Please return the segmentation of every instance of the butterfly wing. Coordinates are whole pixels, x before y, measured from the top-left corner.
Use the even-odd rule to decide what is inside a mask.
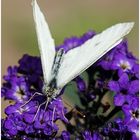
[[[44,81],[45,83],[49,83],[51,79],[51,71],[55,55],[55,48],[54,39],[53,39],[49,30],[49,28],[47,22],[46,23],[45,18],[38,5],[36,1],[37,0],[33,0],[32,2],[33,10],[33,15],[35,23],[36,30],[38,41],[39,47],[41,58],[42,65],[43,71]]]
[[[99,59],[105,54],[113,48],[122,41],[123,37],[128,34],[131,30],[134,24],[135,23],[131,22],[129,23],[120,23],[113,26],[105,30],[99,34],[98,34],[92,38],[87,41],[82,45],[67,52],[64,56],[63,61],[60,67],[57,79],[57,86],[58,88],[62,88],[64,86],[73,79],[77,76],[79,75],[94,63]]]

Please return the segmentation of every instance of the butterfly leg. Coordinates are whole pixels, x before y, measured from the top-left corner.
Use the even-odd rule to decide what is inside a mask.
[[[65,116],[64,111],[65,110],[61,109],[62,115],[64,119],[65,122],[68,122],[68,120]]]
[[[45,106],[44,111],[46,111],[49,101],[50,103],[50,98],[48,96],[47,99]]]
[[[61,107],[61,113],[65,121],[68,122],[68,120],[65,116],[63,109]],[[62,100],[57,98],[53,98],[53,100],[58,100],[56,101],[62,102]]]
[[[33,119],[33,123],[34,122],[37,115],[42,105],[43,105],[48,101],[46,101],[41,104],[39,106]]]
[[[22,108],[23,107],[31,101],[35,96],[35,95],[39,95],[42,96],[42,94],[38,92],[36,92],[30,97],[31,98],[22,105],[19,107]]]
[[[53,126],[54,116],[55,113],[56,107],[55,105],[53,109],[52,120],[52,124]]]

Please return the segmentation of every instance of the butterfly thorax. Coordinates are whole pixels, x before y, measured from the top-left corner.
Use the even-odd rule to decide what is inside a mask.
[[[55,88],[45,84],[44,85],[42,89],[43,94],[52,99],[55,99],[58,93],[58,90]]]

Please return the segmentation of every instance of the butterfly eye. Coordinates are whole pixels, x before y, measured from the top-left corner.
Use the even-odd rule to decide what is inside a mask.
[[[50,88],[51,87],[48,87],[45,83],[42,89],[42,92],[45,94],[47,94]]]

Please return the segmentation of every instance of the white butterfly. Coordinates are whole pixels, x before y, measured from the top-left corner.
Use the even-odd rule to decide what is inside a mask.
[[[120,23],[113,26],[98,34],[90,39],[80,46],[71,50],[66,53],[61,49],[57,52],[55,50],[55,45],[54,40],[51,35],[48,25],[36,1],[37,0],[33,0],[33,12],[36,29],[41,57],[42,67],[43,68],[44,84],[42,92],[46,95],[49,100],[50,101],[55,98],[59,95],[61,90],[66,84],[79,75],[88,68],[99,59],[109,51],[122,41],[123,37],[128,34],[131,30],[134,24],[133,22],[124,23]]]

